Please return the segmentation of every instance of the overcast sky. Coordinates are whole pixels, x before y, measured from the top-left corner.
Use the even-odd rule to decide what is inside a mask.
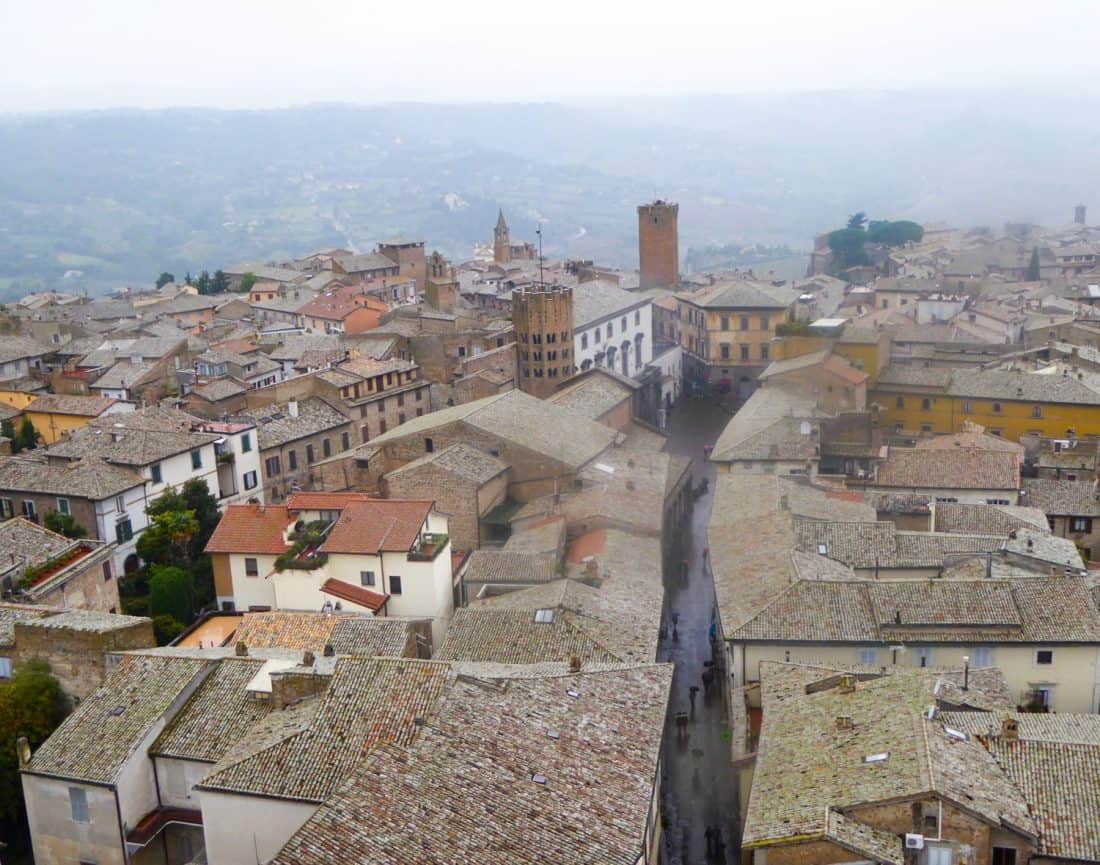
[[[263,0],[0,0],[0,111],[20,111],[137,106],[269,107],[310,102],[581,100],[606,96],[854,88],[887,88],[1069,84],[1085,88],[1100,81],[1100,17],[1092,0],[1050,0],[1042,4],[980,0],[836,0],[830,3],[788,0],[669,1],[567,0],[527,3],[516,0]]]

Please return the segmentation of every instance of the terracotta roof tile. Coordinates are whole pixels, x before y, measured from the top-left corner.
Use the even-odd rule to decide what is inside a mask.
[[[322,593],[353,603],[375,612],[379,611],[384,607],[390,596],[384,593],[380,593],[333,578],[328,578],[320,588]]]
[[[349,503],[329,533],[321,550],[331,554],[376,554],[384,550],[405,552],[411,549],[433,506],[431,501],[376,499]]]
[[[245,504],[228,506],[206,546],[205,553],[251,553],[281,556],[288,548],[285,538],[285,531],[295,521],[286,506]]]

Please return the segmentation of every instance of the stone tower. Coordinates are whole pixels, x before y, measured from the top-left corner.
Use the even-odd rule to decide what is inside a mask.
[[[678,204],[657,199],[651,203],[638,206],[640,277],[640,288],[645,289],[656,287],[674,287],[679,281],[678,226],[677,228]]]
[[[1087,209],[1085,205],[1077,205],[1075,208],[1075,215],[1074,220],[1075,224],[1084,225],[1086,224],[1086,219]]]
[[[447,261],[438,251],[434,251],[427,261],[427,278],[425,290],[425,300],[433,307],[441,312],[452,313],[455,308],[457,289],[457,282],[454,275],[454,270]]]
[[[548,397],[563,380],[568,378],[574,373],[573,340],[573,292],[571,287],[535,284],[529,287],[514,290],[512,294],[512,313],[517,352],[517,383],[523,391],[540,398]]]
[[[498,219],[494,231],[494,238],[493,249],[494,263],[501,264],[505,264],[511,262],[511,246],[509,230],[503,215],[502,209],[498,209]]]

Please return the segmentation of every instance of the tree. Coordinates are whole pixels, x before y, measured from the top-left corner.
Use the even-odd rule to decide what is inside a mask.
[[[169,510],[153,515],[151,523],[138,539],[135,545],[136,552],[142,560],[153,565],[168,565],[190,567],[192,563],[191,552],[189,543],[199,530],[199,524],[192,510]]]
[[[227,275],[222,270],[218,269],[215,272],[210,284],[210,294],[217,294],[228,291],[229,283]]]
[[[863,230],[847,228],[834,231],[828,235],[828,244],[834,255],[834,268],[838,272],[854,266],[867,264],[869,260],[864,247],[867,240],[866,234]]]
[[[37,444],[37,433],[32,423],[29,418],[24,418],[17,435],[20,450],[30,450],[36,448]]]
[[[163,614],[153,617],[153,624],[155,636],[157,644],[162,646],[168,644],[186,630],[187,626],[170,615]]]
[[[907,220],[899,220],[897,221],[889,221],[873,222],[868,232],[868,239],[872,242],[894,247],[901,246],[911,242],[915,243],[920,241],[923,237],[924,229],[920,224]]]
[[[209,273],[205,269],[200,272],[198,277],[194,282],[194,286],[197,288],[200,295],[205,295],[211,293],[210,291],[211,279]]]
[[[0,823],[6,831],[0,832],[4,836],[10,838],[23,832],[23,805],[16,744],[20,737],[26,737],[32,750],[43,743],[62,721],[66,712],[65,701],[58,680],[50,675],[49,666],[41,660],[33,659],[22,664],[9,682],[0,683]]]
[[[1039,281],[1040,277],[1040,262],[1038,248],[1034,247],[1032,252],[1026,276],[1026,281]]]
[[[162,272],[156,281],[156,288],[159,289],[169,283],[174,283],[175,279],[174,275],[168,272]]]
[[[0,435],[8,439],[10,444],[12,454],[18,453],[20,449],[18,437],[10,420],[3,420],[0,424]]]
[[[867,221],[866,213],[861,211],[850,216],[848,220],[846,228],[850,230],[854,230],[863,231]]]
[[[191,286],[193,282],[192,277],[189,271],[188,271],[185,276],[184,284],[190,286]]]
[[[68,538],[77,539],[87,537],[87,531],[81,524],[77,523],[74,517],[70,514],[63,514],[58,511],[49,511],[46,515],[44,521],[45,527]]]
[[[257,281],[257,276],[251,272],[246,272],[242,277],[239,284],[238,291],[242,293],[247,293],[250,291]]]
[[[190,574],[180,567],[154,565],[151,569],[151,575],[149,583],[149,610],[154,619],[159,616],[168,616],[179,622],[187,623],[192,620],[193,583]]]

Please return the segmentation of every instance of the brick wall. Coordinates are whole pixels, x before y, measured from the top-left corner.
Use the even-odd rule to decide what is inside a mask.
[[[679,281],[678,226],[678,204],[657,201],[651,204],[638,206],[639,237],[640,285],[642,289],[673,286]]]
[[[101,548],[97,553],[90,556],[63,584],[35,597],[34,603],[62,608],[76,608],[111,613],[118,612],[120,605],[117,576],[114,572],[112,548]],[[105,562],[110,569],[110,579],[105,579],[103,570]]]
[[[382,483],[387,496],[397,498],[430,499],[435,500],[437,510],[449,516],[448,529],[453,548],[457,550],[469,550],[479,547],[478,484],[462,479],[431,464],[427,464],[400,473],[387,476]]]

